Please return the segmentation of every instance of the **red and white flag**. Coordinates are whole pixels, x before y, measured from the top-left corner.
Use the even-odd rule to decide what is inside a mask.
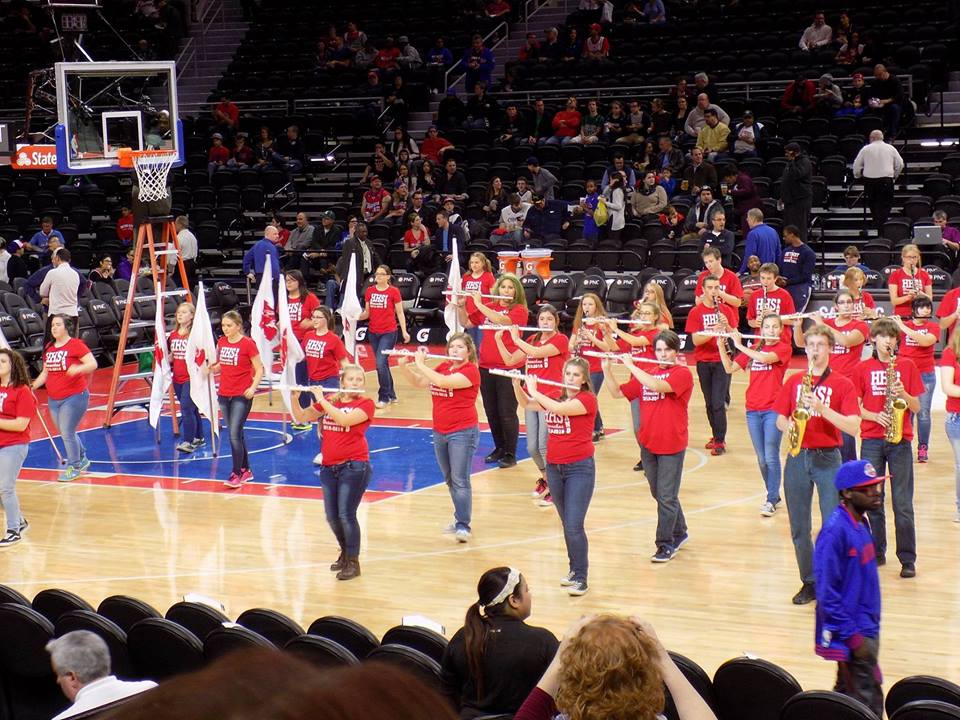
[[[458,252],[458,246],[456,237],[452,237],[452,259],[448,276],[448,284],[447,289],[453,292],[458,292],[462,290],[462,282],[461,271]],[[444,319],[449,331],[447,337],[462,330],[459,320],[457,304],[455,304],[456,296],[450,294],[447,304],[444,309]]]
[[[257,346],[259,355],[264,368],[264,372],[267,379],[272,376],[273,364],[273,352],[279,341],[276,309],[274,303],[272,271],[270,262],[265,265],[260,284],[251,311],[251,337]]]
[[[359,316],[362,312],[362,308],[357,292],[357,279],[356,254],[351,254],[348,274],[345,286],[344,298],[341,307],[336,311],[341,315],[343,326],[343,339],[345,348],[352,358],[356,361],[356,335]]]
[[[292,414],[292,401],[290,387],[296,384],[296,365],[303,360],[305,356],[302,348],[294,332],[288,306],[287,292],[284,283],[280,283],[278,290],[278,299],[277,308],[279,331],[279,344],[281,368],[280,392],[288,413]]]
[[[218,407],[215,400],[217,393],[216,383],[213,376],[204,372],[204,368],[216,363],[217,353],[209,315],[206,306],[203,285],[200,281],[197,294],[198,302],[192,328],[186,344],[185,355],[190,381],[190,392],[191,398],[201,414],[209,419],[215,435],[219,436]]]
[[[168,394],[173,379],[170,358],[169,345],[163,315],[163,301],[159,283],[156,288],[155,337],[155,352],[153,377],[149,410],[149,422],[152,427],[157,427],[163,404],[164,397]]]

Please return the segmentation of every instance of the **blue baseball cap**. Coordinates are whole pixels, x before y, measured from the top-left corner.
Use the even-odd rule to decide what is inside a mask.
[[[837,471],[834,482],[838,491],[877,484],[886,480],[890,476],[878,476],[874,467],[868,460],[855,460],[844,463]]]

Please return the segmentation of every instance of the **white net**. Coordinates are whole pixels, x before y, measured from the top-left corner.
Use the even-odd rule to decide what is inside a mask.
[[[133,158],[134,167],[137,175],[139,188],[138,199],[142,202],[148,202],[160,200],[168,197],[167,182],[168,172],[177,158],[176,152],[158,154],[140,155]]]

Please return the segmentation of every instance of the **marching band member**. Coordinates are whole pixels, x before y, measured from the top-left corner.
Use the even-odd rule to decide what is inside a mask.
[[[747,319],[749,327],[760,328],[763,318],[768,314],[781,315],[789,315],[795,313],[794,303],[791,295],[784,289],[778,286],[776,281],[779,276],[779,267],[774,263],[765,263],[759,268],[760,289],[751,295],[747,311]],[[785,324],[792,324],[791,320]],[[786,339],[789,340],[789,334]]]
[[[889,277],[888,282],[891,303],[894,307],[895,314],[908,319],[912,311],[911,303],[916,296],[922,293],[928,297],[933,297],[932,279],[926,271],[921,267],[921,255],[918,246],[914,244],[908,244],[903,246],[901,253],[902,267],[892,272]]]
[[[341,339],[331,329],[336,326],[332,311],[323,305],[313,308],[310,319],[313,328],[299,340],[304,351],[306,370],[306,379],[303,385],[314,385],[328,388],[336,388],[339,384],[339,376],[343,367],[350,363],[350,358]],[[309,394],[303,392],[299,397],[300,406],[304,408],[309,407],[311,398]],[[314,457],[313,464],[322,465],[322,451]],[[318,437],[322,440],[322,434],[318,425]]]
[[[743,301],[743,288],[736,274],[722,265],[722,255],[719,249],[708,245],[702,252],[702,258],[706,269],[699,274],[695,293],[698,302],[702,302],[705,295],[705,289],[704,284],[707,278],[712,277],[717,280],[719,288],[718,301],[734,309],[739,308]],[[733,323],[734,328],[737,323]]]
[[[372,476],[368,446],[365,434],[373,419],[375,411],[374,402],[359,392],[339,392],[329,397],[324,397],[325,390],[318,387],[312,391],[316,402],[306,409],[302,408],[298,397],[291,404],[294,417],[298,422],[307,423],[321,420],[323,458],[320,473],[326,519],[339,544],[340,552],[337,560],[330,565],[330,571],[337,571],[337,580],[349,580],[360,576],[359,554],[361,545],[361,531],[357,516],[357,510]],[[365,371],[358,365],[347,364],[341,369],[339,387],[343,390],[362,391],[365,387]]]
[[[539,306],[537,313],[537,327],[541,329],[525,341],[521,339],[519,329],[513,325],[509,330],[511,339],[517,348],[517,352],[509,353],[503,339],[504,331],[495,332],[494,337],[505,365],[514,366],[521,360],[525,360],[525,373],[557,382],[562,381],[563,367],[569,356],[569,339],[558,331],[560,321],[558,311],[550,304]],[[538,499],[541,506],[552,505],[552,499],[545,477],[547,433],[545,411],[528,409],[524,412],[528,453],[541,474],[531,495]],[[541,392],[553,398],[560,396],[561,388],[545,384]]]
[[[853,266],[847,269],[843,276],[841,285],[850,291],[854,301],[853,310],[853,318],[858,319],[872,319],[878,316],[875,300],[869,291],[863,289],[867,281],[866,275],[860,267]]]
[[[688,407],[693,385],[692,374],[686,366],[676,363],[681,343],[674,331],[664,330],[657,333],[654,350],[658,365],[637,365],[628,354],[621,360],[632,376],[628,383],[618,384],[614,376],[610,359],[605,360],[603,367],[610,393],[616,398],[639,399],[641,416],[640,435],[643,469],[658,509],[656,536],[657,549],[650,561],[657,563],[669,562],[688,539],[687,527],[679,499],[679,491],[688,439]]]
[[[591,388],[588,363],[582,358],[570,358],[563,365],[563,381],[566,386],[555,400],[538,389],[537,375],[527,376],[526,394],[520,387],[519,380],[513,379],[513,388],[519,403],[524,409],[545,410],[548,432],[546,458],[547,482],[562,524],[569,563],[569,572],[560,582],[571,596],[583,596],[588,590],[588,541],[584,526],[584,522],[592,496],[596,479],[592,430],[597,409],[597,399]]]
[[[0,549],[12,546],[20,541],[29,524],[22,514],[15,484],[29,449],[30,438],[29,425],[37,410],[37,401],[31,390],[29,372],[22,356],[8,348],[0,348],[0,503],[3,507],[6,521],[4,536],[0,537]]]
[[[880,475],[889,475],[895,521],[897,556],[901,563],[901,578],[915,577],[916,543],[913,504],[914,480],[911,443],[913,435],[911,415],[920,409],[919,397],[925,390],[920,374],[912,360],[894,356],[899,338],[898,323],[883,317],[872,324],[870,333],[875,355],[860,363],[856,377],[861,409],[861,458],[870,462]],[[885,564],[886,536],[884,507],[882,501],[879,509],[868,511],[879,566]]]
[[[788,435],[789,452],[784,469],[784,491],[795,553],[803,586],[791,601],[798,605],[811,602],[816,598],[812,563],[811,517],[813,490],[817,490],[822,524],[826,522],[838,504],[838,496],[833,482],[835,473],[841,464],[841,432],[852,436],[857,433],[860,421],[856,389],[847,377],[833,371],[831,353],[837,342],[835,331],[823,324],[816,324],[802,335],[809,365],[807,372],[796,373],[786,380],[773,406],[778,416],[776,427]]]
[[[287,306],[293,332],[298,342],[302,344],[304,336],[312,329],[312,311],[321,305],[316,295],[308,291],[303,274],[298,270],[289,270],[284,273],[284,280],[288,301]],[[296,365],[296,382],[300,385],[307,385],[307,363],[304,359]],[[309,424],[305,425],[293,422],[292,427],[297,430],[305,430],[310,428]]]
[[[413,365],[408,364],[409,358],[402,356],[398,359],[398,365],[414,387],[430,389],[433,412],[433,444],[438,463],[451,496],[454,508],[454,522],[446,529],[462,544],[471,538],[472,492],[470,476],[473,456],[479,444],[479,428],[476,401],[480,385],[480,371],[477,365],[477,354],[471,338],[465,333],[454,333],[447,342],[447,355],[457,359],[443,361],[433,369],[426,365],[426,352],[421,349],[416,353]]]
[[[924,390],[919,399],[920,408],[916,415],[918,443],[917,462],[928,463],[931,422],[930,412],[937,379],[934,356],[936,344],[940,335],[939,325],[931,320],[933,306],[929,297],[921,294],[916,296],[912,305],[913,311],[911,320],[905,320],[899,315],[892,316],[902,336],[899,346],[899,357],[912,360],[919,371]]]
[[[177,451],[186,454],[194,452],[205,443],[202,431],[202,423],[200,413],[190,396],[190,379],[186,361],[186,347],[192,327],[195,313],[194,305],[188,301],[178,305],[175,315],[176,327],[167,338],[170,351],[174,391],[180,406],[182,427],[180,433],[182,440],[176,447]]]
[[[954,522],[960,523],[960,333],[954,333],[950,338],[947,346],[942,353],[939,364],[941,369],[941,380],[946,398],[946,405],[945,432],[954,454],[955,474],[955,513],[953,518]]]
[[[374,354],[379,384],[378,398],[375,404],[377,408],[384,408],[389,403],[397,401],[393,380],[389,366],[389,357],[382,352],[386,350],[391,350],[396,346],[398,325],[404,342],[409,344],[410,338],[407,330],[402,298],[399,289],[389,283],[393,271],[386,265],[379,265],[375,271],[375,283],[365,290],[365,307],[358,320],[369,320],[367,332],[371,349]]]
[[[478,292],[482,294],[490,294],[496,282],[491,263],[488,257],[483,252],[475,252],[470,255],[468,262],[468,271],[461,279],[462,290],[469,293]],[[479,348],[482,340],[481,332],[478,327],[471,327],[467,331],[474,343],[475,347]],[[472,297],[467,296],[466,311],[468,315],[476,313],[476,307]]]
[[[663,323],[666,323],[668,329],[674,329],[674,322],[664,295],[662,285],[652,280],[647,282],[643,289],[640,300],[634,305],[638,306],[640,302],[654,303],[660,309]]]
[[[570,353],[574,356],[580,356],[584,350],[608,351],[613,349],[613,344],[608,335],[608,330],[603,320],[606,316],[606,311],[600,297],[594,293],[587,292],[582,296],[574,316],[570,340]],[[587,357],[591,383],[594,392],[599,392],[603,382],[603,374],[599,358]],[[597,443],[604,435],[602,418],[599,410],[596,415],[592,440]]]
[[[749,370],[749,382],[745,393],[746,423],[759,464],[767,495],[760,511],[765,518],[773,516],[780,501],[781,473],[780,450],[782,432],[777,426],[777,414],[772,407],[782,387],[784,375],[792,355],[792,346],[789,340],[783,338],[783,323],[777,314],[768,314],[763,317],[760,334],[764,337],[752,347],[747,346],[738,332],[731,332],[733,344],[740,354],[732,359],[726,343],[718,343],[721,361],[728,374],[732,375],[739,370]]]

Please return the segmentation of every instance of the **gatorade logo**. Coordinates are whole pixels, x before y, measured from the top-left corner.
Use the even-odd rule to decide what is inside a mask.
[[[430,333],[430,328],[422,328],[417,331],[416,338],[417,342],[424,343],[428,342]]]
[[[11,162],[13,169],[42,170],[57,169],[56,145],[19,145]]]

